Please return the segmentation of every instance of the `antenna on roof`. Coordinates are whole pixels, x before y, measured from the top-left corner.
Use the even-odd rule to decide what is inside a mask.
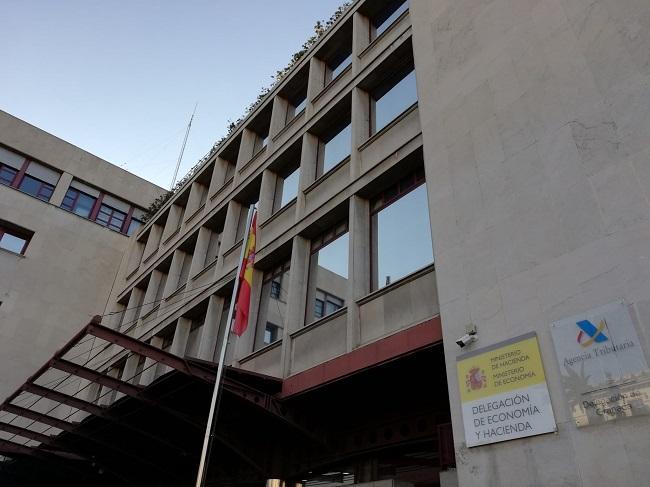
[[[174,187],[182,159],[191,127],[192,123],[198,104],[198,101],[195,106],[189,121],[183,141],[180,152],[175,169],[172,181],[170,187],[170,191]]]

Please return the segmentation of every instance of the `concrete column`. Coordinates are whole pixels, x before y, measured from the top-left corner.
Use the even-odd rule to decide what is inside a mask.
[[[361,62],[358,55],[370,44],[370,22],[368,18],[359,12],[357,10],[353,15],[353,30],[352,53],[352,69],[355,76],[360,70]]]
[[[317,172],[319,138],[308,132],[304,134],[302,141],[301,158],[299,181],[299,188],[296,205],[296,221],[300,220],[304,214],[306,201],[303,191],[315,181]]]
[[[208,197],[216,193],[223,185],[225,181],[226,171],[228,163],[224,159],[217,157],[214,163],[214,168],[211,179],[210,185],[208,191]]]
[[[140,376],[139,384],[146,386],[150,384],[155,379],[157,366],[155,361],[149,358],[147,358],[144,363],[143,372]],[[158,336],[151,337],[150,343],[153,347],[162,348],[163,338]]]
[[[268,169],[263,172],[262,177],[258,208],[258,222],[263,222],[269,218],[270,218],[273,212],[273,208],[276,184],[277,184],[277,175]]]
[[[175,327],[173,340],[168,352],[184,358],[192,322],[190,319],[182,317],[178,319]],[[161,376],[170,371],[171,371],[171,367],[160,364],[156,367],[151,367],[156,369],[155,377]]]
[[[185,255],[186,254],[182,251],[178,249],[174,251],[167,279],[163,293],[163,299],[169,297],[178,287],[178,283]]]
[[[256,333],[256,327],[263,277],[263,272],[254,269],[253,274],[253,281],[252,285],[250,306],[248,327],[245,333],[235,340],[234,358],[236,362],[253,352]]]
[[[103,386],[101,390],[100,397],[98,404],[102,406],[108,406],[117,399],[116,395],[116,391],[110,388]],[[113,378],[118,378],[119,370],[115,368],[111,368],[106,375]]]
[[[161,243],[164,243],[166,239],[170,237],[182,224],[183,211],[184,209],[178,205],[173,204],[170,208],[168,217],[162,234]]]
[[[134,379],[133,377],[136,371],[140,356],[135,354],[131,354],[127,359],[122,374],[122,380],[130,383],[134,383]],[[122,398],[125,394],[120,392],[116,392],[115,400]]]
[[[213,295],[209,298],[205,321],[201,333],[198,352],[198,358],[204,360],[212,361],[213,359],[220,335],[220,319],[223,311],[223,307],[225,299],[221,296]]]
[[[141,312],[141,316],[145,315],[159,303],[152,303],[155,299],[157,294],[158,288],[160,284],[162,276],[162,271],[154,270],[151,275],[143,300],[143,304]]]
[[[269,142],[272,143],[274,137],[285,127],[287,119],[287,112],[289,108],[289,102],[280,96],[275,96],[273,100],[273,104],[269,136]]]
[[[231,248],[235,244],[237,227],[239,220],[239,216],[242,209],[242,205],[236,201],[230,200],[228,204],[222,237],[222,239],[213,275],[213,277],[216,281],[221,275],[224,261],[224,253]]]
[[[355,302],[369,293],[370,289],[370,274],[369,270],[370,242],[369,232],[370,228],[369,201],[353,194],[350,200],[349,211],[349,273],[347,299],[347,351],[349,352],[357,348],[360,342],[360,332],[359,307]]]
[[[308,119],[314,114],[314,108],[312,104],[313,99],[323,90],[326,71],[326,66],[324,62],[314,57],[310,58],[308,87],[307,94],[306,119]]]
[[[195,181],[192,184],[185,211],[184,219],[190,216],[198,209],[200,201],[203,188],[201,184]]]
[[[136,308],[141,301],[143,291],[135,286],[131,292],[127,306],[125,312],[124,318],[122,321],[121,329],[127,328],[132,325],[134,320],[137,314],[139,317],[140,311]]]
[[[369,94],[357,87],[355,87],[352,92],[351,121],[351,126],[352,136],[351,147],[350,176],[352,180],[356,179],[361,172],[361,159],[358,147],[362,144],[369,138],[370,128],[370,115]]]
[[[211,230],[206,227],[201,227],[197,238],[189,274],[188,286],[188,290],[192,284],[191,278],[203,269],[207,253],[211,235]]]
[[[304,326],[305,316],[305,305],[311,244],[311,241],[301,236],[295,236],[293,241],[288,290],[288,298],[285,325],[283,332],[283,339],[281,357],[283,377],[287,377],[290,373],[291,369],[291,341],[290,334],[298,330]]]
[[[143,255],[143,259],[149,257],[152,253],[156,252],[159,247],[161,240],[162,234],[164,230],[162,226],[157,224],[153,224],[151,228],[150,232],[145,248]]]
[[[64,171],[61,175],[56,185],[52,195],[50,199],[50,203],[55,206],[60,207],[69,187],[73,179],[72,175]]]
[[[237,179],[237,172],[251,159],[254,154],[253,153],[255,141],[257,134],[252,131],[248,129],[243,129],[242,135],[241,142],[238,155],[236,167],[237,171],[235,175],[235,179]]]

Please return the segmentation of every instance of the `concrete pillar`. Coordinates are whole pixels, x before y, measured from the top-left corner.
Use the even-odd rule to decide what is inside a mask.
[[[349,211],[349,271],[347,303],[347,352],[352,351],[360,345],[360,328],[359,307],[355,301],[367,295],[370,291],[370,273],[369,269],[370,255],[370,228],[369,201],[353,194],[350,200]]]
[[[141,309],[136,308],[142,302],[144,291],[136,287],[134,287],[131,292],[122,323],[121,329],[129,328],[133,325],[136,318],[141,313]]]
[[[459,483],[457,471],[456,469],[448,469],[440,472],[439,477],[440,475],[440,487],[458,487]]]
[[[235,179],[238,180],[237,174],[240,169],[252,158],[256,139],[258,137],[256,133],[250,130],[245,128],[242,132],[241,142],[238,155],[236,167],[237,171],[235,175]]]
[[[351,147],[350,176],[353,181],[361,174],[361,159],[358,147],[369,138],[370,124],[370,115],[369,94],[357,87],[355,87],[352,92],[351,121],[351,130],[352,134]]]
[[[141,312],[141,316],[144,316],[160,303],[154,303],[161,280],[162,276],[162,272],[155,270],[152,273],[144,296],[142,309]]]
[[[277,181],[277,175],[268,169],[263,172],[262,177],[258,208],[258,222],[263,222],[272,216],[273,210],[275,192]]]
[[[288,298],[285,325],[283,332],[283,338],[281,358],[283,377],[287,377],[290,373],[291,369],[291,341],[290,334],[298,330],[304,326],[305,314],[305,305],[311,244],[311,241],[301,236],[295,236],[293,241],[288,290]]]
[[[149,385],[156,378],[156,374],[157,364],[153,359],[147,358],[144,364],[143,371],[139,378],[139,384],[145,386]],[[150,343],[153,347],[162,348],[163,338],[158,336],[151,337]]]
[[[168,298],[178,287],[178,283],[183,263],[185,257],[185,253],[178,249],[174,251],[165,287],[163,294],[164,299]]]
[[[198,359],[212,361],[218,342],[221,333],[219,328],[221,315],[223,311],[223,307],[225,299],[221,296],[213,295],[209,298],[205,321],[201,333],[198,352]]]
[[[194,212],[198,210],[202,194],[204,187],[196,181],[192,183],[188,200],[185,211],[184,217],[188,218],[194,214]]]
[[[170,208],[168,217],[162,234],[161,243],[164,244],[167,239],[172,235],[181,227],[184,208],[178,205],[174,204]]]
[[[214,168],[211,179],[210,185],[208,191],[208,197],[214,195],[223,185],[225,181],[227,169],[228,161],[221,158],[217,157],[214,163]]]
[[[126,382],[134,383],[134,376],[136,372],[137,366],[139,362],[140,356],[136,354],[131,354],[127,359],[123,370],[121,379]],[[117,400],[124,396],[124,393],[118,392],[116,394],[115,400]]]
[[[357,10],[353,15],[353,29],[352,52],[352,69],[355,76],[360,72],[361,61],[359,58],[359,54],[370,44],[370,22],[368,18],[359,12]]]
[[[296,221],[300,220],[304,214],[306,201],[303,191],[316,180],[318,160],[319,138],[308,132],[304,134],[302,141],[301,158],[299,181],[299,188],[296,205]]]
[[[269,142],[272,143],[275,136],[285,127],[287,120],[287,114],[289,107],[289,102],[280,96],[275,96],[273,100],[273,104],[269,136]]]
[[[69,187],[73,179],[72,175],[66,172],[63,172],[60,177],[56,185],[52,195],[50,199],[50,203],[55,206],[60,207],[66,194]]]
[[[192,258],[187,289],[190,289],[192,283],[191,278],[201,271],[204,267],[212,231],[206,227],[201,227],[198,234],[197,240]]]
[[[98,404],[102,406],[107,406],[116,400],[116,391],[110,388],[103,386],[101,390],[100,396]],[[111,368],[106,375],[113,378],[118,378],[119,374],[119,369],[115,368]]]
[[[162,226],[157,224],[152,225],[143,255],[143,259],[146,259],[158,250],[161,240],[162,234],[164,230]]]
[[[312,104],[313,100],[322,90],[324,86],[326,70],[327,69],[325,63],[315,57],[310,58],[309,70],[309,74],[307,95],[306,118],[307,120],[314,114],[314,108]]]

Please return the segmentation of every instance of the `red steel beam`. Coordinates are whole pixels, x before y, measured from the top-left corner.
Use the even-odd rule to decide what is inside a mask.
[[[27,383],[22,386],[23,391],[31,393],[75,408],[96,416],[103,417],[107,415],[104,407],[98,406],[92,403],[55,390],[31,383]]]
[[[133,397],[136,397],[144,388],[138,385],[132,384],[99,372],[81,365],[76,364],[60,358],[54,358],[49,363],[52,368],[63,371],[99,384]]]
[[[153,346],[104,326],[98,323],[95,317],[92,322],[85,329],[87,333],[96,337],[104,340],[168,366],[187,375],[195,377],[212,384],[215,382],[216,375],[212,372],[196,366],[192,364],[184,359]]]
[[[33,448],[29,447],[16,443],[6,440],[0,439],[0,454],[7,456],[25,455],[35,456],[35,451]]]
[[[31,430],[16,426],[8,423],[0,422],[0,430],[11,434],[18,435],[22,437],[37,441],[43,444],[48,445],[53,441],[54,437]]]
[[[75,429],[76,424],[47,415],[12,404],[3,404],[0,409],[16,415],[30,419],[40,423],[45,424],[64,431],[71,432]]]

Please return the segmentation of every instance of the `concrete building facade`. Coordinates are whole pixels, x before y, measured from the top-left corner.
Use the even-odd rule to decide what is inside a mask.
[[[248,208],[258,204],[257,244],[249,329],[240,337],[230,336],[228,363],[241,374],[275,378],[281,386],[276,396],[316,415],[337,439],[355,444],[327,456],[300,443],[295,450],[276,445],[279,457],[267,471],[283,472],[283,481],[308,485],[379,483],[422,486],[645,485],[649,472],[647,457],[649,417],[622,418],[578,429],[566,398],[550,324],[622,300],[633,313],[643,353],[650,322],[650,57],[650,5],[645,1],[521,0],[357,0],[160,211],[132,236],[110,293],[103,323],[112,329],[177,356],[213,363],[226,316],[243,242]],[[471,448],[466,444],[456,361],[470,351],[535,331],[537,336],[557,432]],[[114,378],[143,387],[161,387],[170,368],[149,356],[108,347],[89,363]],[[97,383],[81,392],[88,402],[108,406],[122,396]],[[455,344],[472,324],[479,340],[463,350]],[[257,485],[236,475],[228,481],[215,477],[209,485]],[[451,461],[446,454],[446,438],[453,445]],[[418,416],[418,405],[427,407],[426,416]],[[420,424],[421,438],[408,427]],[[427,432],[426,417],[436,428]]]
[[[25,380],[25,371],[35,370],[88,321],[89,317],[104,308],[129,239],[128,235],[133,233],[144,208],[164,190],[4,112],[0,112],[0,302],[0,394],[6,397]]]

